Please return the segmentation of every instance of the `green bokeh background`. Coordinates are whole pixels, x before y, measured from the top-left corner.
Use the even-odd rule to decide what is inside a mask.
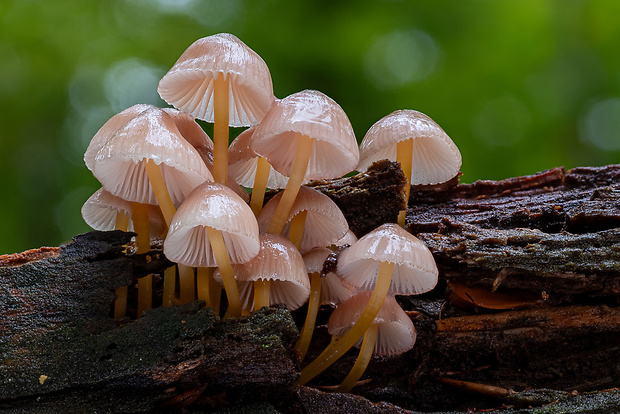
[[[80,217],[81,205],[99,186],[81,160],[90,139],[107,119],[136,102],[167,106],[156,94],[157,82],[189,44],[202,37],[221,32],[232,32],[262,56],[270,68],[277,98],[305,89],[318,89],[336,100],[348,114],[359,140],[374,122],[396,109],[418,109],[435,119],[454,140],[463,153],[462,182],[522,175],[558,166],[601,165],[620,162],[620,1],[534,0],[375,1],[353,0],[292,1],[214,0],[3,0],[0,4],[0,213],[0,254],[61,243],[88,229]]]

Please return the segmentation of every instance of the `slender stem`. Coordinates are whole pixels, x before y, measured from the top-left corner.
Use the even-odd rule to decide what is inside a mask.
[[[228,300],[228,304],[229,308],[228,313],[233,319],[241,316],[241,304],[240,297],[230,261],[226,248],[221,231],[208,226],[204,226],[206,231],[215,257],[216,262],[221,274],[224,287]]]
[[[310,294],[306,319],[295,347],[300,353],[300,361],[303,361],[309,348],[312,337],[320,302],[321,288],[321,277],[320,272],[315,272],[310,275],[311,294]]]
[[[139,319],[144,311],[152,308],[152,275],[150,274],[146,276],[138,279],[138,294],[137,315]]]
[[[360,351],[353,367],[341,384],[336,388],[336,392],[349,392],[356,384],[361,377],[370,362],[375,346],[378,329],[378,324],[373,323],[368,329],[364,335],[364,337]]]
[[[289,213],[303,181],[312,150],[314,140],[302,134],[297,133],[297,147],[296,156],[288,182],[276,209],[268,228],[268,233],[275,234],[280,234],[288,218]]]
[[[137,253],[142,254],[150,251],[150,239],[148,217],[148,206],[145,204],[132,202],[132,218],[136,235]],[[138,279],[138,293],[137,314],[137,318],[141,317],[142,312],[152,307],[152,276],[148,275]]]
[[[195,300],[195,275],[194,268],[186,265],[181,264],[177,264],[179,272],[179,303],[184,304],[192,302]]]
[[[304,210],[294,216],[291,220],[289,236],[289,239],[297,249],[299,251],[301,251],[301,246],[303,238],[305,224],[307,212],[307,210]]]
[[[151,159],[144,159],[145,169],[156,199],[161,210],[167,225],[169,227],[173,216],[176,210],[165,183],[160,167]]]
[[[261,309],[262,307],[266,307],[270,306],[270,299],[271,281],[263,279],[260,279],[254,282],[254,311]]]
[[[198,267],[196,270],[196,275],[197,295],[198,299],[205,301],[207,306],[212,306],[210,299],[210,285],[209,268],[203,267]]]
[[[128,290],[127,286],[116,288],[116,298],[114,306],[114,316],[117,320],[126,316],[127,300],[127,296]],[[116,215],[115,228],[117,230],[127,231],[128,224],[129,218],[126,214],[119,210]]]
[[[176,280],[176,266],[173,265],[164,270],[164,280],[163,291],[162,306],[167,307],[173,305],[174,301],[175,288]]]
[[[413,155],[413,139],[406,139],[408,140],[401,141],[397,143],[397,160],[400,164],[406,178],[406,182],[404,190],[406,203],[408,207],[411,184],[412,159]],[[398,223],[401,227],[405,227],[405,221],[407,208],[399,213]]]
[[[373,322],[385,299],[390,287],[394,264],[389,262],[381,262],[379,268],[376,285],[372,295],[366,307],[360,316],[358,320],[349,331],[336,342],[331,344],[313,361],[301,371],[301,375],[296,384],[302,385],[308,382],[330,366],[342,356],[358,341]]]
[[[214,149],[213,172],[214,180],[218,183],[226,185],[227,181],[229,133],[229,78],[222,72],[218,77],[214,79],[214,89],[213,93],[214,107]]]
[[[258,216],[264,204],[264,197],[271,168],[270,163],[264,158],[259,156],[257,162],[257,166],[254,183],[251,195],[250,206],[255,215]]]

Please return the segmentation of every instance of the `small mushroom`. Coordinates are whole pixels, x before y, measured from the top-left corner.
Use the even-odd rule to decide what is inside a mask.
[[[358,341],[355,346],[361,346],[356,362],[348,375],[338,387],[336,392],[349,392],[363,374],[373,354],[384,356],[401,354],[409,350],[414,346],[416,338],[415,328],[411,320],[398,304],[393,295],[387,295],[384,302],[369,328],[365,333],[362,341]],[[328,332],[338,337],[344,336],[355,323],[363,312],[372,294],[372,291],[361,291],[339,305],[330,316],[328,323]]]
[[[420,112],[412,110],[398,110],[377,121],[367,132],[360,146],[360,162],[358,166],[358,171],[365,171],[375,160],[388,159],[400,162],[406,177],[405,198],[408,204],[411,184],[438,184],[449,180],[458,174],[462,161],[460,152],[455,144],[439,125],[426,115]],[[406,211],[402,211],[399,216],[399,224],[404,228]]]
[[[247,204],[228,187],[217,183],[205,182],[193,190],[177,211],[170,226],[164,245],[164,253],[170,260],[197,268],[218,267],[221,273],[229,304],[229,314],[233,317],[241,316],[241,303],[231,264],[247,262],[259,253],[258,225],[255,217]]]
[[[262,58],[234,35],[226,33],[222,33],[198,39],[186,49],[173,66],[160,81],[158,91],[163,100],[199,119],[214,123],[214,178],[218,182],[226,185],[227,179],[229,126],[249,126],[259,123],[275,99],[271,77],[268,67]]]
[[[371,324],[388,294],[402,294],[407,295],[423,293],[429,291],[437,284],[438,270],[431,252],[421,241],[396,224],[390,223],[381,226],[364,236],[339,255],[337,273],[358,290],[374,290],[366,307],[355,325],[340,339],[326,348],[318,357],[302,370],[298,384],[304,384],[323,371],[339,358],[359,340]]]
[[[258,155],[267,159],[274,169],[290,178],[268,229],[268,233],[279,234],[283,228],[301,185],[305,179],[319,179],[339,177],[355,169],[359,159],[359,150],[352,126],[345,112],[335,101],[318,91],[306,90],[288,96],[274,103],[254,132],[250,140],[250,146]]]

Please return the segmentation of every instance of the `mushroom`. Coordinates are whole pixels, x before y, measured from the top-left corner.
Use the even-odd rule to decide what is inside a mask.
[[[237,276],[239,289],[243,304],[243,308],[248,310],[252,309],[257,310],[272,303],[286,305],[289,310],[299,309],[307,300],[310,292],[310,285],[302,257],[289,240],[279,235],[260,233],[260,251],[254,258],[244,264],[234,265],[234,270]],[[216,271],[214,278],[220,281],[221,275]]]
[[[302,370],[298,384],[305,384],[333,363],[357,342],[372,323],[387,294],[397,294],[408,295],[424,293],[430,290],[437,284],[438,270],[431,252],[421,241],[396,224],[389,223],[381,226],[367,234],[341,253],[338,260],[337,271],[340,276],[356,288],[362,290],[373,290],[372,296],[357,322],[342,338],[327,347],[318,357]]]
[[[275,99],[271,77],[268,67],[261,57],[235,36],[226,32],[199,39],[191,44],[159,82],[158,91],[163,100],[197,118],[214,124],[214,176],[216,181],[223,184],[227,182],[227,164],[229,126],[237,127],[254,125],[260,122]]]
[[[375,160],[386,159],[399,161],[406,177],[405,198],[408,204],[411,184],[437,184],[447,181],[457,175],[460,169],[462,160],[458,148],[441,127],[425,114],[412,110],[397,110],[376,122],[367,132],[360,146],[360,161],[358,167],[358,171],[365,171]],[[404,228],[406,209],[399,214],[399,224]]]
[[[325,247],[317,247],[307,252],[302,256],[308,273],[310,278],[310,294],[306,318],[295,347],[300,353],[300,360],[303,361],[309,347],[312,337],[319,307],[322,304],[328,304],[335,305],[349,298],[353,295],[353,289],[349,284],[345,282],[334,272],[329,272],[323,276],[323,270],[325,261],[333,252],[329,249]]]
[[[339,177],[355,169],[359,160],[359,150],[352,126],[344,111],[336,102],[321,92],[307,90],[290,95],[274,103],[254,132],[250,140],[250,146],[258,155],[267,159],[274,169],[290,178],[268,229],[268,233],[279,234],[283,228],[301,185],[305,179],[319,179]]]
[[[193,190],[176,212],[164,243],[164,253],[170,260],[190,266],[199,268],[199,274],[201,279],[204,273],[200,268],[218,267],[221,273],[229,304],[229,314],[233,317],[241,316],[241,304],[238,290],[230,263],[245,263],[258,254],[260,245],[258,226],[255,217],[247,204],[228,187],[217,183],[205,182]]]
[[[277,189],[286,187],[288,178],[275,170],[274,170],[266,159],[257,155],[249,146],[249,141],[253,134],[256,127],[253,126],[239,134],[233,141],[228,149],[229,175],[236,182],[243,187],[252,188],[250,206],[257,217],[263,207],[265,190],[267,188]]]
[[[345,217],[337,205],[326,195],[315,189],[302,186],[299,191],[292,205],[281,234],[290,239],[302,254],[316,247],[323,247],[333,244],[346,235],[349,228]],[[282,191],[270,199],[257,218],[261,232],[267,232],[276,210],[283,196]]]
[[[398,304],[394,296],[388,294],[371,325],[364,335],[363,341],[357,341],[356,346],[362,345],[354,366],[336,390],[338,392],[349,392],[363,374],[373,354],[385,356],[401,354],[409,350],[414,346],[416,338],[415,328],[411,320]],[[328,332],[337,337],[343,337],[355,323],[363,312],[372,294],[372,291],[361,291],[339,305],[330,316],[328,323]]]

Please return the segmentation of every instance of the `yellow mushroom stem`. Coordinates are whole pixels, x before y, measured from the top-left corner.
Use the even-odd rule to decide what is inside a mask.
[[[176,266],[171,266],[164,270],[164,282],[163,289],[162,306],[166,307],[173,306],[174,302],[176,275]]]
[[[413,155],[413,139],[406,139],[408,140],[401,141],[397,143],[397,160],[400,164],[406,178],[406,182],[404,191],[406,203],[408,207],[411,184],[412,159]],[[399,225],[404,228],[407,209],[407,206],[404,210],[399,212],[398,221]]]
[[[148,216],[148,205],[135,202],[131,202],[132,212],[132,219],[136,236],[137,253],[142,254],[150,251],[150,240]],[[138,319],[141,316],[142,312],[152,307],[152,275],[148,275],[138,279],[138,292],[137,315]]]
[[[370,362],[375,346],[379,324],[373,323],[368,329],[364,335],[364,337],[360,351],[353,367],[341,384],[336,388],[336,392],[349,392],[356,384],[361,377]]]
[[[297,144],[296,157],[294,161],[291,173],[288,180],[287,185],[277,206],[268,228],[268,233],[275,234],[280,234],[288,218],[289,213],[298,193],[304,179],[306,171],[312,150],[314,139],[297,132]]]
[[[116,289],[115,294],[116,294],[116,298],[114,306],[114,318],[119,319],[125,317],[126,313],[127,303],[127,296],[128,290],[127,286],[123,286]],[[127,231],[129,221],[129,217],[122,211],[118,211],[116,215],[115,226],[115,230]]]
[[[227,171],[228,167],[229,124],[229,78],[224,73],[220,73],[214,80],[213,96],[214,108],[214,147],[213,174],[215,182],[225,185],[227,184],[228,175]]]
[[[195,300],[195,275],[194,268],[186,265],[181,264],[177,264],[178,269],[179,273],[179,304],[184,304],[192,302]]]
[[[264,279],[259,279],[254,282],[254,311],[261,309],[262,307],[266,307],[270,306],[271,281]]]
[[[220,271],[224,287],[228,300],[228,308],[227,315],[233,318],[237,318],[241,316],[241,304],[239,292],[233,272],[228,253],[226,249],[221,231],[205,225],[205,229],[218,267]]]
[[[264,197],[271,168],[271,164],[263,157],[258,157],[254,183],[251,195],[250,206],[255,216],[258,216],[263,207],[264,201]]]
[[[289,235],[289,239],[299,252],[300,251],[303,238],[304,231],[306,218],[307,214],[307,210],[304,210],[294,216],[291,220]]]
[[[296,383],[298,385],[303,385],[318,375],[330,366],[348,351],[364,334],[373,322],[382,305],[389,290],[394,267],[394,263],[386,262],[380,262],[376,284],[375,288],[367,305],[357,321],[347,333],[336,341],[331,343],[319,356],[301,371],[300,377]]]
[[[308,350],[312,337],[318,311],[320,305],[321,285],[321,276],[320,272],[315,272],[310,274],[310,294],[306,319],[295,347],[300,353],[300,361],[303,361]]]
[[[155,163],[152,159],[144,159],[145,169],[154,194],[167,226],[169,227],[172,220],[172,218],[176,211],[174,204],[169,194],[160,166]]]
[[[207,306],[211,306],[210,287],[211,282],[210,273],[211,269],[206,267],[196,267],[196,276],[197,298],[201,300],[205,301]]]

